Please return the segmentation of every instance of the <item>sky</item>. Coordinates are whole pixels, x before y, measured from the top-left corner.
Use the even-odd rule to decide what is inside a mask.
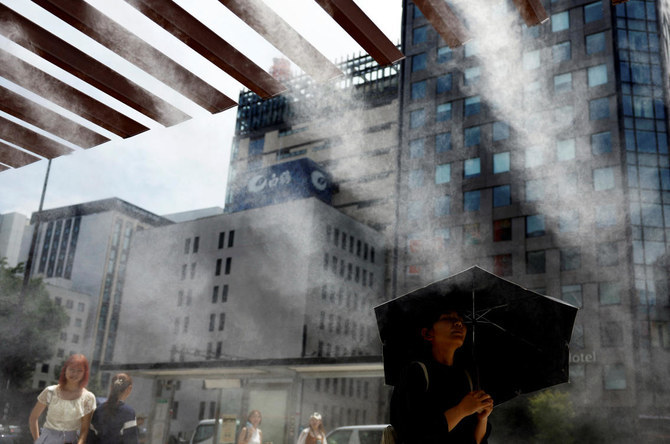
[[[44,104],[106,135],[111,141],[87,150],[78,149],[72,154],[53,159],[43,208],[47,209],[112,197],[117,197],[157,214],[166,214],[218,206],[224,207],[228,165],[234,130],[237,107],[213,115],[155,81],[140,70],[82,34],[51,16],[27,0],[0,0],[3,3],[118,71],[124,73],[155,94],[186,110],[194,118],[168,129],[96,91],[72,76],[1,36],[0,47],[12,53],[117,109],[121,108],[152,129],[142,134],[124,140],[50,104]],[[203,79],[235,100],[244,87],[168,34],[121,0],[86,0],[91,4],[186,67],[196,71]],[[314,0],[262,0],[328,58],[335,61],[364,51]],[[268,71],[274,58],[282,54],[216,0],[174,0],[264,69]],[[0,172],[0,214],[15,212],[29,215],[38,208],[48,162],[43,160],[21,168]],[[400,42],[401,0],[355,0],[357,4],[393,43]],[[28,94],[5,81],[0,84],[21,93]],[[293,71],[298,74],[300,69],[294,66]]]

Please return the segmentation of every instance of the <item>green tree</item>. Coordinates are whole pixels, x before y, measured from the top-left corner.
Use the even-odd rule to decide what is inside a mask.
[[[10,386],[17,388],[22,387],[32,374],[36,364],[50,359],[60,332],[67,322],[67,316],[61,307],[56,305],[49,297],[46,288],[40,279],[30,279],[27,290],[22,296],[23,276],[23,264],[13,268],[8,267],[4,257],[0,262],[0,339],[0,383],[3,388]]]
[[[536,442],[544,444],[570,444],[574,442],[574,428],[575,412],[571,401],[567,393],[557,390],[545,390],[531,397],[529,401],[529,408],[531,417],[535,427],[535,434]]]

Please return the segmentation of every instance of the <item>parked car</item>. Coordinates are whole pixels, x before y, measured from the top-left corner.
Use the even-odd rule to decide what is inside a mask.
[[[326,437],[327,444],[380,444],[383,432],[387,425],[388,424],[379,424],[375,425],[358,425],[338,427],[327,434]]]
[[[199,422],[190,439],[189,444],[213,444],[213,440],[215,421],[214,419],[207,419],[199,421]],[[236,420],[235,436],[237,436],[237,432],[239,428],[239,420]],[[219,420],[219,428],[221,425],[223,421]]]

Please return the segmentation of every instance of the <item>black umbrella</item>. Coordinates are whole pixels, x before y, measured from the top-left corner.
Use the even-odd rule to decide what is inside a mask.
[[[568,347],[577,308],[560,300],[536,293],[474,266],[464,271],[375,307],[378,326],[382,343],[386,384],[397,385],[401,369],[410,362],[426,358],[422,353],[425,341],[421,338],[420,331],[427,317],[450,310],[458,310],[463,316],[469,330],[464,345],[457,352],[456,359],[470,368],[476,387],[490,393],[496,405],[523,393],[527,393],[568,381],[569,352]]]

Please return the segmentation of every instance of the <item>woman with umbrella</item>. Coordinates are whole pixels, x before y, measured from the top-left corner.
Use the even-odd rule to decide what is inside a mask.
[[[410,363],[404,370],[399,382],[394,389],[391,402],[391,422],[398,436],[398,440],[404,444],[461,443],[485,443],[490,432],[488,418],[493,408],[493,399],[482,390],[473,390],[471,378],[466,370],[456,358],[456,352],[464,343],[467,331],[462,318],[456,311],[438,312],[426,319],[420,331],[426,350],[422,359]]]

